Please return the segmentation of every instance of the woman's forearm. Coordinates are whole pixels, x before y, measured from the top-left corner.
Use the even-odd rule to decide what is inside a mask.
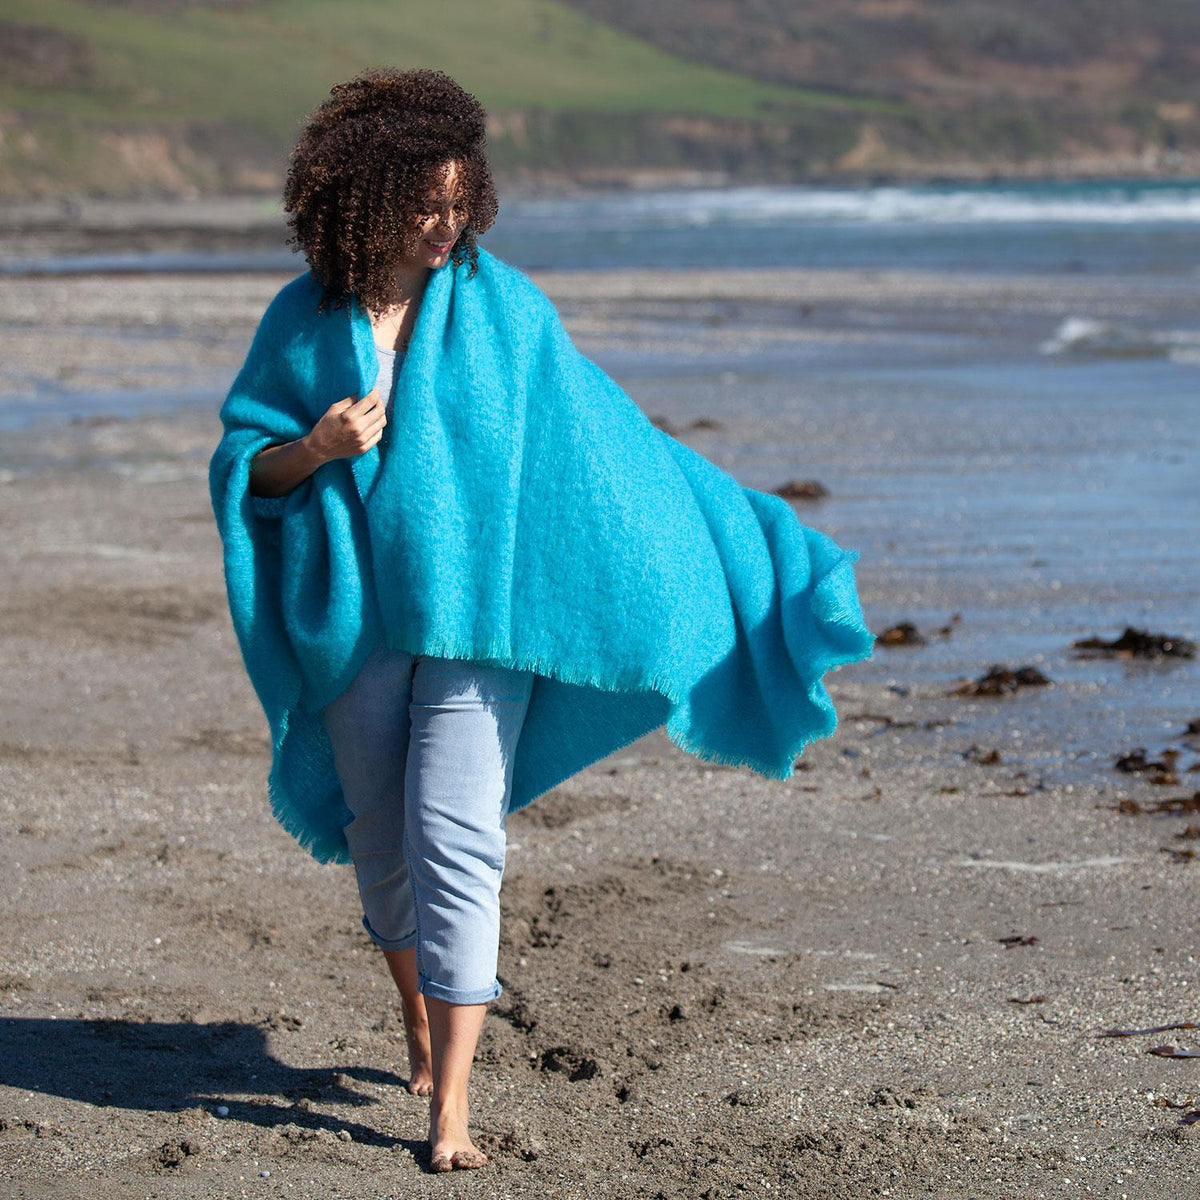
[[[256,454],[251,463],[249,483],[251,494],[269,498],[285,496],[307,479],[324,463],[363,453],[378,443],[387,420],[386,407],[375,388],[358,400],[348,396],[333,403],[307,434],[291,442],[268,446]]]
[[[249,485],[252,494],[267,497],[279,497],[287,494],[314,473],[318,467],[328,460],[313,448],[309,438],[305,436],[291,442],[268,446],[257,454],[251,463]]]

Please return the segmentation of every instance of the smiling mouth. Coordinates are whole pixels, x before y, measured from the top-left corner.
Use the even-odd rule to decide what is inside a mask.
[[[444,252],[452,246],[455,239],[454,238],[441,242],[426,239],[427,243],[438,253]]]

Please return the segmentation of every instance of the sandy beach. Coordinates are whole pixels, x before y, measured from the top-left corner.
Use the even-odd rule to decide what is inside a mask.
[[[0,280],[0,389],[10,409],[43,405],[51,420],[6,426],[0,456],[0,651],[5,667],[0,755],[0,863],[9,913],[0,942],[0,1168],[10,1197],[419,1196],[724,1198],[752,1194],[856,1200],[861,1197],[1106,1197],[1151,1200],[1200,1194],[1200,1059],[1150,1050],[1199,1051],[1195,948],[1200,742],[1176,716],[1195,660],[1152,664],[1174,701],[1151,757],[1176,748],[1165,772],[1116,772],[1107,733],[1069,773],[1056,770],[1053,724],[1041,719],[1036,746],[1014,745],[1008,726],[1059,701],[1026,688],[1000,699],[958,697],[920,665],[928,652],[966,679],[990,666],[977,642],[877,648],[874,662],[827,677],[840,717],[837,734],[806,749],[794,778],[779,782],[690,758],[657,732],[583,772],[511,818],[499,973],[506,992],[488,1010],[472,1079],[472,1129],[492,1160],[481,1172],[427,1173],[427,1101],[408,1094],[398,998],[364,932],[351,869],[316,865],[272,820],[266,801],[267,729],[233,639],[206,482],[221,393],[240,363],[259,314],[286,275],[145,275]],[[1055,321],[1076,307],[1115,312],[1134,301],[1094,278],[994,280],[878,271],[538,274],[584,351],[634,352],[667,311],[731,354],[825,339],[874,353],[885,323],[845,318],[921,309],[941,321]],[[858,579],[869,626],[878,632],[907,612],[913,584],[864,557]],[[932,570],[921,610],[955,612],[958,580]],[[813,323],[758,320],[760,305],[791,304],[800,293],[819,308]],[[662,392],[661,411],[685,431],[704,395]],[[803,521],[841,534],[836,497],[826,511],[797,506]],[[91,390],[110,396],[105,416],[62,408]],[[181,402],[140,412],[137,398],[166,389]],[[1023,579],[1030,605],[1051,599],[1050,581]],[[1058,696],[1123,687],[1119,673]],[[713,434],[679,435],[708,454]]]

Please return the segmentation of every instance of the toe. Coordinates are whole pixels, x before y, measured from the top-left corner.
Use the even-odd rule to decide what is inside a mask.
[[[448,1172],[452,1170],[454,1166],[451,1156],[444,1154],[437,1154],[431,1159],[430,1166],[431,1171],[437,1173]]]
[[[475,1168],[482,1167],[487,1161],[487,1156],[477,1149],[457,1150],[451,1157],[452,1165],[457,1168]]]

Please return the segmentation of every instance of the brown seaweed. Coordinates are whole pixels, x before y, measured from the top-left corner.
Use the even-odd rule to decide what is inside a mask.
[[[921,645],[926,644],[927,639],[919,633],[915,625],[911,622],[905,621],[892,626],[879,633],[877,640],[878,644],[886,646]]]
[[[1200,813],[1200,791],[1196,791],[1191,797],[1173,797],[1147,804],[1128,798],[1122,798],[1114,807],[1117,812],[1127,815],[1161,815],[1174,816]]]
[[[1175,786],[1179,781],[1173,767],[1181,752],[1172,748],[1165,749],[1157,760],[1148,758],[1144,747],[1136,747],[1127,753],[1118,756],[1114,763],[1114,769],[1126,773],[1142,773],[1150,776],[1149,783]]]
[[[695,418],[683,424],[677,424],[665,415],[654,415],[649,418],[653,425],[671,436],[676,436],[686,432],[700,430],[720,430],[725,428],[724,423],[714,418],[706,417]]]
[[[775,494],[790,500],[800,500],[809,501],[827,498],[830,494],[828,488],[817,480],[797,480],[793,479],[775,489]]]
[[[976,744],[972,744],[967,750],[962,752],[963,759],[982,765],[994,765],[1002,762],[1002,756],[997,748],[985,749]]]
[[[862,713],[847,714],[845,720],[865,720],[879,722],[882,728],[904,728],[915,727],[917,722],[913,720],[899,720],[888,714],[869,712],[860,712]]]
[[[1153,634],[1127,625],[1121,636],[1108,642],[1098,636],[1074,641],[1072,645],[1075,649],[1102,653],[1119,657],[1142,657],[1146,658],[1177,657],[1192,658],[1196,653],[1196,644],[1188,639],[1166,634]]]
[[[1177,848],[1168,846],[1160,847],[1161,851],[1167,854],[1172,862],[1186,862],[1195,860],[1197,855],[1195,850],[1188,848]]]
[[[884,630],[877,638],[877,643],[884,646],[925,645],[929,639],[921,633],[912,621],[902,621]],[[960,612],[951,615],[946,624],[937,628],[935,632],[939,637],[949,637],[957,624],[963,619]]]
[[[1037,667],[1026,665],[1012,670],[1000,664],[992,664],[987,673],[975,680],[963,684],[951,690],[950,695],[987,696],[998,696],[1009,695],[1021,687],[1050,685],[1051,681]]]

